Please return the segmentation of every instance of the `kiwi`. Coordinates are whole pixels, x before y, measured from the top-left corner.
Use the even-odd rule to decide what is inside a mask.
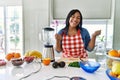
[[[61,68],[65,67],[65,63],[66,62],[63,61],[59,62],[58,66],[59,64],[59,68],[60,66]]]
[[[58,68],[59,64],[58,66],[58,62],[54,62],[52,65],[53,68]]]

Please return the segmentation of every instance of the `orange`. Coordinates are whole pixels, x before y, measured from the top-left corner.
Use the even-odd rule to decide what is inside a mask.
[[[42,62],[43,62],[44,65],[49,65],[51,61],[51,59],[49,58],[44,58]]]
[[[10,53],[8,53],[5,58],[9,61],[14,57],[14,55]]]
[[[9,61],[13,58],[20,58],[21,56],[21,54],[19,53],[18,53],[13,52],[9,53],[4,57]]]
[[[120,50],[118,50],[119,58],[120,56]]]
[[[110,70],[109,75],[113,77],[117,77],[117,75],[111,71]]]
[[[14,52],[9,53],[13,55],[16,53]]]
[[[14,53],[14,58],[20,58],[21,57],[20,53]]]
[[[111,49],[108,53],[109,56],[118,57],[119,57],[118,51],[114,49],[112,51]]]

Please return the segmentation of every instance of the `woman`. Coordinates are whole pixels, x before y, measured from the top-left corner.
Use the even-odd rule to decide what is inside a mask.
[[[92,37],[90,40],[90,36],[88,31],[84,28],[82,28],[82,15],[80,11],[76,9],[74,9],[70,11],[66,19],[66,24],[65,28],[61,29],[58,33],[59,34],[55,34],[56,44],[55,48],[56,46],[56,51],[61,52],[62,50],[62,56],[66,58],[87,58],[88,56],[87,52],[86,51],[86,50],[91,51],[94,49],[96,37],[97,36],[101,34],[101,30],[99,30],[95,31],[92,35]]]

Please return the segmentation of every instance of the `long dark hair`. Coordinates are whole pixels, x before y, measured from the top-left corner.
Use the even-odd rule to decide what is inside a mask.
[[[76,13],[77,11],[80,15],[80,22],[77,26],[76,29],[79,30],[77,29],[82,29],[82,16],[81,12],[77,9],[74,9],[70,11],[67,16],[66,21],[66,25],[64,29],[68,31],[69,25],[69,21],[70,17]]]

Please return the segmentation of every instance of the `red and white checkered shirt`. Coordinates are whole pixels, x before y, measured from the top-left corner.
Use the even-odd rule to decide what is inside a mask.
[[[87,58],[88,56],[88,55],[84,47],[84,45],[80,32],[80,30],[78,30],[78,33],[76,35],[70,36],[63,33],[62,46],[63,49],[62,54],[63,52],[62,56],[68,58],[72,58],[70,57],[77,58]]]

